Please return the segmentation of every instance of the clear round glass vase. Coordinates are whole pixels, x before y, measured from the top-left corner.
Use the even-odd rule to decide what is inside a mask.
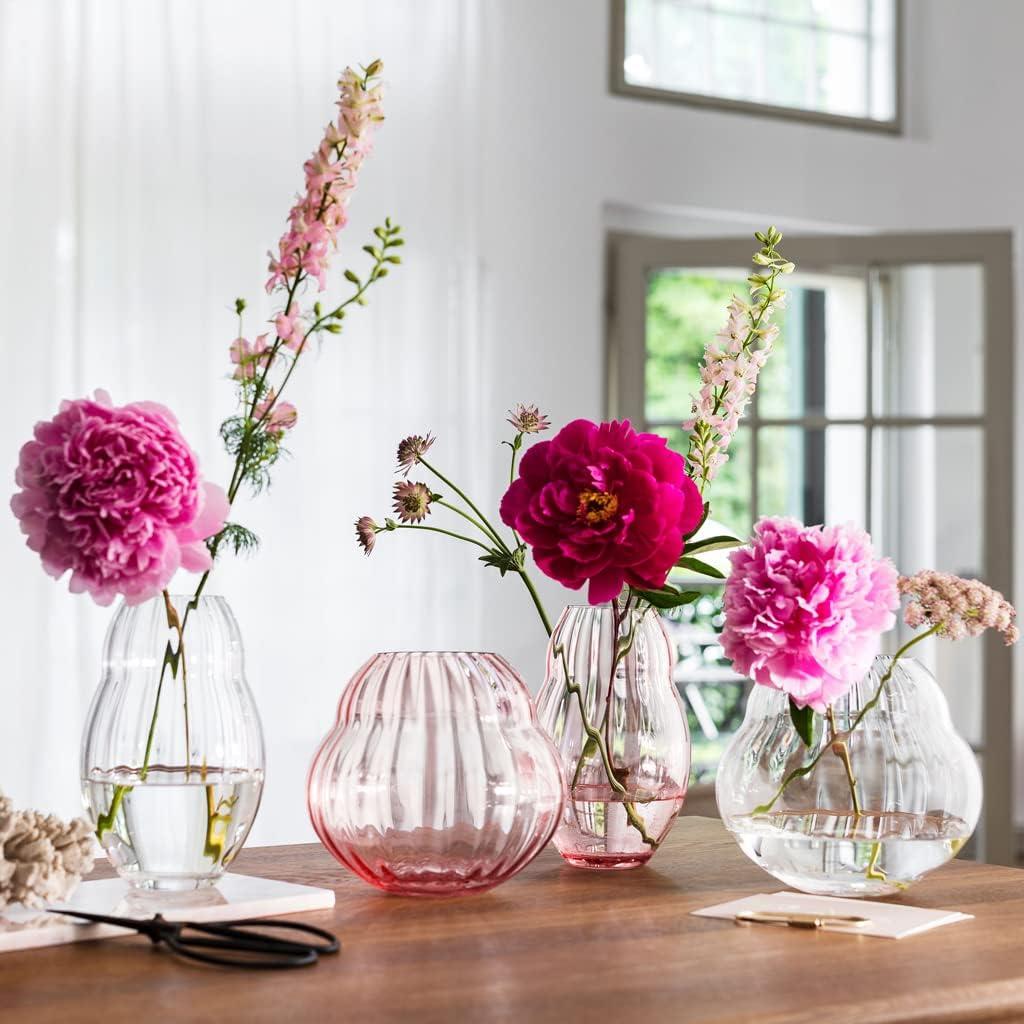
[[[559,750],[568,796],[554,842],[562,858],[576,867],[595,869],[633,868],[647,862],[670,830],[685,801],[690,765],[690,738],[684,709],[674,681],[675,652],[659,614],[650,608],[641,613],[608,604],[569,606],[563,612],[548,644],[546,680],[537,698],[538,718]]]
[[[120,875],[140,890],[190,890],[214,883],[244,844],[258,809],[264,781],[264,744],[259,716],[244,674],[242,643],[236,621],[223,597],[201,597],[193,609],[187,610],[191,596],[173,595],[167,602],[162,596],[139,606],[120,606],[106,634],[102,676],[86,722],[81,750],[81,776],[84,801],[102,848]]]
[[[790,721],[787,695],[769,688],[754,686],[742,725],[723,754],[716,780],[717,802],[723,821],[750,859],[782,882],[806,893],[853,897],[875,897],[898,893],[955,856],[974,832],[982,802],[981,775],[973,752],[953,727],[944,695],[931,674],[916,659],[899,659],[876,704],[870,705],[892,660],[880,656],[867,676],[832,706],[838,737],[848,751],[850,773],[825,721],[816,715],[814,742],[806,748]],[[813,763],[813,769],[781,789],[789,773]],[[866,707],[862,720],[851,732],[851,726]],[[854,806],[851,775],[858,799]]]
[[[338,861],[365,881],[387,892],[425,896],[448,896],[487,890],[514,876],[547,844],[558,822],[564,796],[556,752],[538,725],[524,681],[501,656],[485,653],[449,652],[407,652],[375,654],[352,678],[341,695],[335,724],[318,749],[310,768],[307,790],[309,814],[319,838]]]

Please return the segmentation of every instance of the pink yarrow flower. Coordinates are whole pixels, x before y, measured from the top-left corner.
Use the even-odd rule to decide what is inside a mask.
[[[544,573],[574,590],[589,582],[588,600],[595,605],[614,599],[626,584],[643,589],[659,589],[683,552],[685,536],[696,528],[704,512],[698,489],[686,473],[684,458],[669,449],[665,438],[635,431],[628,421],[598,424],[582,419],[568,424],[550,440],[537,443],[524,454],[518,476],[501,499],[501,518],[531,546],[535,562]]]
[[[1011,645],[1019,641],[1019,630],[1015,623],[1016,610],[999,592],[978,581],[932,570],[927,570],[908,577],[899,577],[899,589],[901,594],[910,598],[904,616],[907,625],[913,628],[927,627],[936,628],[938,635],[956,640],[969,636],[979,636],[988,629],[995,629],[1002,634],[1007,645]]]
[[[869,535],[854,526],[806,527],[790,518],[764,518],[757,523],[751,545],[731,553],[732,569],[725,587],[725,625],[720,641],[736,669],[760,684],[786,692],[797,705],[823,712],[867,672],[878,649],[879,636],[893,627],[899,602],[896,570],[889,560],[875,557]]]
[[[10,501],[30,549],[39,554],[45,570],[56,579],[71,570],[69,589],[74,593],[88,592],[99,605],[109,605],[119,593],[129,605],[139,604],[161,593],[179,568],[197,572],[208,570],[213,562],[203,541],[221,530],[229,510],[223,489],[202,481],[197,458],[180,433],[174,415],[161,405],[144,401],[115,408],[106,392],[97,391],[95,397],[63,402],[54,419],[36,424],[33,439],[22,447],[15,479],[20,489]]]

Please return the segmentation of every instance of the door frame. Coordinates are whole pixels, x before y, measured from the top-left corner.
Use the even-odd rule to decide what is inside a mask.
[[[984,384],[982,414],[985,424],[984,505],[982,564],[986,582],[1012,599],[1014,576],[1013,506],[1014,498],[1014,359],[1013,248],[1011,231],[983,231],[786,237],[787,250],[799,256],[800,271],[824,272],[855,268],[867,274],[877,268],[910,264],[968,263],[981,265],[984,275]],[[606,411],[610,417],[645,421],[646,299],[648,274],[654,270],[669,268],[745,267],[750,263],[751,243],[748,237],[679,239],[612,231],[608,236],[606,312]],[[1014,812],[1013,655],[997,634],[989,630],[983,639],[982,740],[983,806],[980,857],[992,863],[1015,864],[1017,850]],[[963,417],[923,417],[928,425],[960,426]],[[875,417],[869,407],[865,418],[882,427],[893,417]],[[914,427],[915,417],[898,417],[898,425]]]

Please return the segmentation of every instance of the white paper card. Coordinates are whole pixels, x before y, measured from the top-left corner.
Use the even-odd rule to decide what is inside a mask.
[[[82,882],[69,900],[53,907],[128,918],[150,918],[159,912],[167,920],[188,920],[200,922],[274,916],[330,908],[336,901],[332,890],[243,875],[225,874],[215,887],[182,893],[154,893],[133,891],[125,881],[115,878]],[[112,925],[83,923],[41,910],[14,905],[0,910],[0,952],[17,950],[133,934],[129,930]]]
[[[696,916],[730,919],[743,912],[793,913],[824,915],[826,914],[864,917],[869,919],[868,923],[854,928],[829,928],[830,931],[843,931],[853,934],[898,939],[921,933],[943,925],[971,919],[972,915],[952,911],[936,910],[873,901],[809,895],[801,893],[784,891],[772,894],[760,894],[690,912]]]

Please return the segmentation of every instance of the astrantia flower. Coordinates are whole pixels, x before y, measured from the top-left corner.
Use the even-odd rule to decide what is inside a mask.
[[[174,415],[158,404],[142,402],[114,408],[105,392],[97,392],[95,398],[63,402],[54,419],[36,424],[34,439],[23,446],[15,479],[21,489],[10,503],[32,550],[40,554],[45,570],[57,579],[70,569],[70,591],[89,592],[97,604],[108,605],[120,593],[128,604],[140,604],[162,591],[179,567],[196,572],[211,568],[211,557],[203,541],[221,530],[229,509],[224,490],[201,480],[197,459],[178,430]]]
[[[398,446],[397,453],[398,470],[407,475],[409,471],[433,445],[435,438],[429,434],[425,436],[412,435],[402,440]]]
[[[866,674],[877,651],[879,636],[893,627],[899,602],[896,570],[889,560],[875,557],[869,535],[854,526],[806,527],[790,518],[765,518],[756,524],[752,544],[731,554],[732,569],[725,587],[725,628],[721,635],[722,646],[736,669],[760,684],[787,692],[799,707],[809,706],[820,713],[845,694],[851,685]]]
[[[393,498],[393,509],[402,523],[416,523],[422,521],[430,513],[431,492],[425,484],[404,481],[394,485]]]
[[[546,430],[551,426],[548,417],[541,413],[536,405],[518,404],[515,409],[509,411],[509,417],[507,421],[521,434],[536,434]]]
[[[627,421],[598,424],[579,419],[567,425],[550,440],[537,443],[524,454],[519,475],[501,500],[501,518],[532,547],[535,561],[544,573],[575,590],[589,581],[589,602],[596,605],[617,597],[625,584],[651,590],[663,586],[672,567],[683,553],[685,536],[698,526],[703,510],[698,488],[687,475],[683,458],[668,448],[665,438],[635,431]]]
[[[355,524],[357,540],[367,556],[371,553],[375,544],[376,534],[380,528],[371,516],[363,516],[358,519]]]
[[[900,593],[911,598],[904,616],[907,624],[913,628],[937,626],[939,635],[954,639],[981,635],[986,629],[995,629],[1002,633],[1007,646],[1016,643],[1019,638],[1019,631],[1015,624],[1016,610],[1001,594],[977,580],[967,580],[951,574],[928,570],[898,580]]]

